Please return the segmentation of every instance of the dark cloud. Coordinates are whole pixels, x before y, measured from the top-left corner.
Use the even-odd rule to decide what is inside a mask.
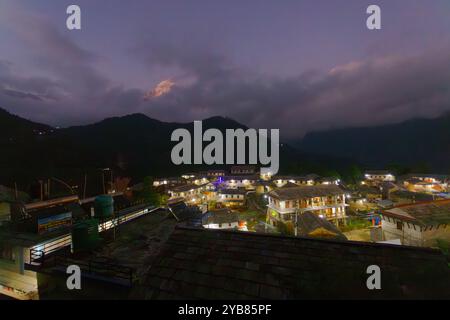
[[[12,10],[8,20],[9,25],[28,48],[33,56],[34,66],[47,76],[32,76],[28,77],[17,71],[13,63],[0,60],[0,97],[3,107],[11,111],[32,119],[56,125],[66,125],[91,122],[109,116],[135,112],[139,106],[143,92],[137,89],[129,89],[116,85],[97,70],[96,65],[99,61],[99,57],[77,45],[69,35],[63,34],[52,24],[41,16],[32,15],[25,12]]]
[[[177,85],[169,94],[153,100],[146,106],[149,113],[162,119],[183,121],[198,119],[218,114],[232,117],[251,126],[261,127],[280,128],[282,133],[286,137],[300,136],[308,131],[350,126],[373,125],[400,121],[419,116],[428,117],[437,116],[450,108],[450,50],[431,51],[415,56],[387,56],[352,62],[335,68],[326,73],[311,71],[292,78],[278,79],[234,69],[223,57],[203,52],[196,53],[169,46],[156,47],[153,43],[146,48],[143,46],[140,53],[151,67],[158,64],[176,66],[195,81],[186,85]]]
[[[372,125],[399,121],[420,116],[436,116],[450,109],[450,49],[430,50],[419,55],[391,55],[388,48],[370,56],[364,60],[357,60],[334,67],[331,71],[310,70],[293,77],[274,77],[258,71],[240,68],[227,58],[233,55],[219,51],[220,46],[215,43],[209,45],[186,37],[185,41],[164,32],[152,35],[152,39],[140,41],[128,58],[136,64],[140,60],[150,73],[159,68],[164,69],[174,83],[169,92],[151,99],[144,99],[144,90],[121,85],[100,72],[98,68],[104,58],[82,48],[73,38],[72,34],[59,31],[52,23],[39,16],[15,12],[4,18],[29,50],[34,69],[28,73],[21,71],[15,63],[0,60],[0,106],[34,120],[63,125],[85,123],[111,116],[142,112],[159,119],[169,121],[191,121],[217,115],[229,116],[249,126],[281,129],[282,137],[298,137],[309,131],[350,126]],[[172,32],[179,33],[179,28],[174,27]],[[38,69],[39,76],[33,76]]]

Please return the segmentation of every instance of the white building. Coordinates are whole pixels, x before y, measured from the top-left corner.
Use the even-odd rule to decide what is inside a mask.
[[[396,178],[395,177],[391,172],[384,170],[379,170],[375,171],[366,171],[365,174],[363,184],[372,185],[378,185],[385,182],[395,182]]]
[[[237,213],[233,212],[228,209],[221,209],[217,210],[210,211],[205,214],[202,219],[202,224],[204,228],[211,229],[235,229],[235,230],[239,229],[239,216]]]
[[[231,189],[244,188],[248,190],[252,190],[255,189],[255,185],[258,180],[258,177],[253,175],[240,175],[236,176],[225,176],[223,179],[223,186],[227,189]]]
[[[198,204],[206,201],[210,199],[215,196],[215,190],[213,184],[209,183],[206,183],[201,185],[191,184],[184,185],[175,187],[169,190],[170,199],[174,199],[181,198],[185,201],[190,204]]]
[[[431,247],[436,246],[436,241],[439,239],[450,241],[450,200],[441,200],[422,203],[405,205],[382,211],[382,225],[383,239],[388,241],[399,239],[403,245]]]
[[[345,224],[346,212],[345,214],[346,200],[345,192],[336,185],[325,185],[303,186],[275,189],[268,193],[268,217],[275,226],[277,221],[285,222],[295,220],[295,215],[304,212],[311,212],[322,218],[329,220],[337,224],[341,222]]]
[[[245,203],[246,195],[246,191],[241,189],[223,189],[218,192],[217,199],[217,201],[223,204],[228,207],[243,206]]]

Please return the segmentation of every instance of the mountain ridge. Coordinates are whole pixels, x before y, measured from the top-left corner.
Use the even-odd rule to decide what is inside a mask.
[[[315,154],[351,158],[370,167],[382,168],[395,163],[407,166],[420,168],[426,171],[450,172],[450,150],[450,129],[450,113],[445,113],[439,117],[433,118],[416,118],[398,123],[366,127],[345,128],[309,133],[302,139],[293,144],[302,151]]]

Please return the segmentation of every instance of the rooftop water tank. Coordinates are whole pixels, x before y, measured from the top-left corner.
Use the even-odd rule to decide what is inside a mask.
[[[96,196],[94,203],[94,213],[96,218],[103,219],[107,218],[112,217],[112,216],[114,212],[114,201],[112,196],[108,195],[102,195],[97,197]]]
[[[72,229],[72,248],[73,252],[88,251],[94,249],[99,243],[101,238],[99,236],[99,224],[97,219],[87,219],[89,220],[84,220],[74,225]]]

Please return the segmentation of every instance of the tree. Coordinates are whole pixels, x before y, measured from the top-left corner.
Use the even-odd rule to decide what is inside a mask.
[[[347,177],[349,182],[353,184],[357,184],[359,180],[361,180],[363,175],[362,170],[356,165],[352,165],[348,170],[348,175]]]
[[[138,194],[138,198],[148,203],[153,205],[158,206],[164,205],[167,201],[167,195],[163,195],[156,190],[153,186],[153,178],[151,177],[145,177],[143,182],[143,186],[141,191]]]

